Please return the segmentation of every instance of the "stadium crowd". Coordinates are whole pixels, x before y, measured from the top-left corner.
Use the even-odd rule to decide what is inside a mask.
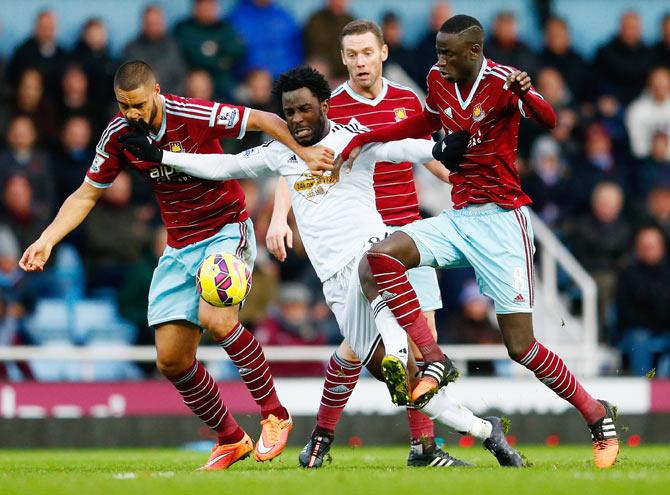
[[[81,182],[93,158],[96,140],[116,109],[112,81],[117,66],[125,60],[142,59],[154,67],[163,92],[232,102],[279,113],[272,91],[273,80],[283,71],[305,62],[327,75],[333,89],[348,77],[339,53],[339,32],[352,19],[346,0],[329,0],[301,26],[288,11],[268,0],[240,0],[233,9],[222,13],[217,0],[194,0],[190,16],[168,27],[162,7],[150,4],[143,12],[141,30],[118,57],[110,51],[104,18],[85,21],[78,42],[69,50],[59,45],[57,12],[45,9],[36,17],[33,31],[3,63],[0,91],[0,345],[48,343],[54,336],[39,330],[38,300],[58,297],[68,306],[85,299],[113,301],[120,321],[130,323],[127,341],[148,344],[154,339],[146,323],[146,297],[153,269],[165,244],[165,234],[149,186],[135,173],[123,172],[82,227],[70,236],[46,272],[27,275],[17,267],[19,256],[54,216],[59,205]],[[599,47],[594,58],[585,60],[571,44],[570,27],[560,18],[550,17],[544,25],[544,45],[540,51],[531,50],[519,34],[514,14],[499,11],[489,29],[484,56],[529,72],[538,90],[557,109],[558,126],[549,132],[524,122],[520,132],[518,169],[537,214],[554,230],[598,283],[602,341],[621,348],[629,371],[638,374],[657,366],[660,374],[670,374],[670,268],[666,247],[670,241],[670,13],[662,19],[662,37],[653,47],[643,43],[640,16],[631,10],[621,16],[617,34]],[[287,260],[279,264],[263,248],[272,208],[274,181],[242,181],[260,250],[254,271],[254,287],[241,316],[263,345],[340,343],[337,325],[320,295],[320,286],[297,235]],[[489,317],[490,301],[478,293],[468,270],[439,273],[446,311],[438,313],[439,341],[446,343],[493,343],[501,340]],[[379,21],[391,52],[385,67],[396,81],[422,89],[435,56],[435,33],[453,11],[446,1],[434,5],[425,35],[415,47],[403,44],[401,15],[388,11]],[[448,205],[448,194],[417,169],[419,197],[428,217]],[[253,132],[240,141],[223,142],[225,151],[233,152],[260,144],[266,138]],[[77,344],[90,343],[91,334],[66,333],[64,340]],[[15,375],[32,376],[31,368],[22,364]],[[569,295],[573,289],[566,280],[561,288]],[[0,378],[8,372],[0,364]]]

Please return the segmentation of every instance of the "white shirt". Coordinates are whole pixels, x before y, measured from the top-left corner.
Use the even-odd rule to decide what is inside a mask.
[[[319,177],[313,176],[306,164],[281,142],[272,141],[235,155],[195,154],[164,152],[162,162],[190,175],[207,179],[253,178],[268,175],[281,175],[286,178],[291,194],[292,206],[300,234],[307,253],[319,278],[324,281],[331,277],[362,251],[371,237],[383,238],[387,230],[376,208],[373,178],[375,163],[380,161],[393,162],[409,161],[423,163],[432,160],[433,142],[425,139],[406,139],[401,141],[371,144],[363,147],[350,172],[342,169],[338,177],[330,174]],[[331,149],[338,155],[356,134],[368,129],[355,123],[343,125],[330,121],[330,132],[318,144]]]

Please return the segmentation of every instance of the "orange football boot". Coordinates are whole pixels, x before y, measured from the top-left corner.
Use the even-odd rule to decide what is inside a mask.
[[[615,464],[619,451],[619,444],[615,424],[617,417],[617,409],[611,404],[603,400],[598,400],[604,407],[606,412],[604,417],[592,424],[588,425],[592,435],[594,459],[595,467],[602,468],[609,468]]]
[[[286,446],[289,433],[293,427],[291,416],[285,420],[281,420],[274,415],[270,414],[267,419],[261,421],[262,430],[261,435],[256,445],[254,452],[254,459],[260,462],[270,460],[280,455]]]
[[[219,444],[214,447],[207,463],[198,469],[200,470],[219,470],[226,469],[236,462],[249,456],[254,447],[251,438],[245,433],[243,438],[238,442],[230,444]]]

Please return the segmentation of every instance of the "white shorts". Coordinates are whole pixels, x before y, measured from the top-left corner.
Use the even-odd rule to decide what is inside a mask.
[[[323,283],[323,291],[326,302],[335,316],[342,335],[346,340],[363,365],[367,364],[382,337],[377,330],[370,304],[362,291],[358,274],[358,264],[364,252],[360,254],[334,275]]]

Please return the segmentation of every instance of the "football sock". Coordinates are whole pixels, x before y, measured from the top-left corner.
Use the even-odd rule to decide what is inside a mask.
[[[537,378],[559,396],[572,404],[582,415],[588,424],[593,424],[605,415],[605,410],[604,406],[587,393],[567,367],[561,358],[534,339],[532,344],[519,356],[513,359],[533,372]]]
[[[225,349],[232,361],[238,369],[241,377],[255,401],[261,409],[261,415],[265,419],[271,414],[283,420],[288,419],[289,415],[287,410],[281,404],[275,389],[272,375],[260,344],[255,338],[242,324],[238,323],[234,330],[223,340],[217,343]]]
[[[397,357],[402,361],[406,368],[408,360],[408,350],[407,334],[399,325],[396,319],[380,295],[372,301],[371,305],[377,330],[378,330],[382,338],[385,349],[385,354]]]
[[[468,434],[483,440],[487,438],[491,435],[492,429],[491,423],[475,416],[473,412],[461,405],[454,402],[448,395],[447,390],[443,388],[420,410],[431,419],[436,420],[452,428],[458,432],[464,434]]]
[[[430,330],[426,319],[421,310],[417,296],[408,279],[405,266],[395,258],[381,253],[368,252],[366,256],[378,287],[379,293],[389,309],[395,317],[400,326],[404,328],[419,349],[425,361],[429,362],[444,361],[444,355],[437,344]]]
[[[317,428],[333,437],[337,425],[341,417],[344,408],[355,387],[360,375],[361,369],[361,363],[349,361],[342,358],[335,351],[329,361],[326,373],[322,396],[317,416]]]
[[[211,375],[197,359],[188,369],[179,375],[168,377],[182,397],[185,404],[209,427],[217,433],[220,444],[234,443],[240,441],[244,434],[233,417],[228,411],[220,396],[219,388]]]
[[[434,431],[434,423],[430,418],[419,410],[415,409],[414,407],[408,406],[407,409],[407,416],[410,433],[410,435],[412,442],[420,440],[422,438],[432,438],[435,436]],[[417,361],[416,364],[419,370],[423,370],[425,365],[422,361]]]

